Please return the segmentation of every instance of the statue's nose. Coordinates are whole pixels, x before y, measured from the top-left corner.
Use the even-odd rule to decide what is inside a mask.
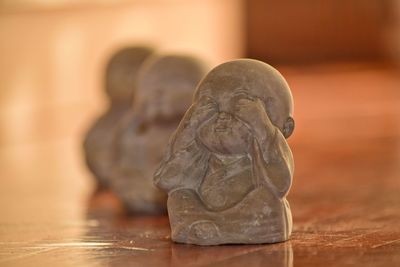
[[[224,99],[219,102],[219,109],[220,113],[225,113],[224,116],[230,115],[229,114],[232,108],[231,107],[231,102],[229,100],[225,99]]]
[[[226,112],[220,112],[218,116],[218,119],[221,120],[227,120],[227,121],[231,119],[231,114],[230,114]]]

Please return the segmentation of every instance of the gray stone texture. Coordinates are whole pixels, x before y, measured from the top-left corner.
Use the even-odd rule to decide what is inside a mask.
[[[292,220],[289,205],[285,197],[291,186],[294,166],[292,154],[286,140],[293,132],[295,122],[292,118],[293,102],[289,87],[282,75],[274,68],[260,61],[248,59],[240,59],[221,64],[210,71],[200,83],[194,95],[193,101],[172,137],[161,165],[154,175],[154,182],[156,186],[168,193],[168,212],[172,231],[171,238],[175,242],[203,245],[273,243],[288,240],[292,230]]]

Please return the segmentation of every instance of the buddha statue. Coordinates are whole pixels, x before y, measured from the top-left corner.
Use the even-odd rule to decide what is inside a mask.
[[[115,163],[112,170],[111,181],[112,189],[122,201],[128,212],[132,214],[161,214],[166,212],[166,194],[154,186],[152,180],[153,174],[162,158],[170,136],[178,125],[186,110],[191,105],[191,98],[198,82],[205,74],[205,69],[203,63],[192,57],[181,55],[155,55],[145,63],[139,75],[133,110],[126,115],[119,127],[116,137]]]
[[[282,75],[268,64],[253,59],[239,59],[224,63],[211,70],[199,84],[193,97],[193,101],[170,140],[167,150],[161,163],[154,175],[154,182],[157,187],[168,193],[167,205],[171,229],[171,237],[174,242],[202,245],[274,243],[288,240],[292,230],[292,216],[286,196],[291,186],[293,174],[293,157],[286,140],[292,133],[294,128],[292,95],[288,85]]]
[[[93,174],[98,184],[99,189],[109,187],[109,174],[112,163],[112,149],[115,132],[120,121],[124,116],[131,109],[136,85],[137,74],[144,61],[153,53],[153,49],[146,47],[129,47],[118,51],[111,58],[106,67],[105,76],[105,90],[109,103],[106,111],[96,120],[87,133],[83,144],[86,162],[89,169]]]

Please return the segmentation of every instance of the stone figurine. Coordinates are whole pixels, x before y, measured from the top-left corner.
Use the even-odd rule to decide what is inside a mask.
[[[199,61],[191,57],[179,55],[154,56],[145,63],[139,75],[134,108],[124,119],[119,128],[116,138],[116,163],[112,171],[111,184],[113,189],[121,200],[129,213],[145,213],[149,214],[166,213],[166,194],[154,186],[152,180],[153,174],[162,158],[170,136],[178,125],[186,110],[191,105],[191,98],[198,82],[206,73],[203,64]]]
[[[84,149],[87,166],[94,175],[98,183],[99,188],[105,188],[109,186],[109,173],[112,162],[111,158],[112,145],[116,128],[122,117],[131,109],[136,80],[138,72],[144,61],[153,53],[152,49],[145,47],[130,47],[118,51],[111,59],[106,67],[105,78],[105,89],[109,102],[109,106],[105,113],[100,116],[90,128],[84,140]]]
[[[285,197],[291,185],[293,174],[293,160],[291,151],[285,139],[291,135],[294,129],[294,121],[292,117],[293,103],[291,92],[283,76],[274,68],[260,61],[248,59],[240,59],[221,64],[210,71],[200,83],[193,97],[193,103],[185,115],[171,139],[163,161],[154,176],[154,184],[168,193],[168,212],[172,232],[171,237],[173,241],[200,245],[270,243],[280,242],[288,239],[292,230],[292,219],[289,205]]]

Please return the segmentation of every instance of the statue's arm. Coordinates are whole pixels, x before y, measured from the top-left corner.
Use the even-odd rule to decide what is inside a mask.
[[[169,143],[164,159],[154,176],[154,183],[163,190],[168,191],[181,187],[188,188],[195,188],[201,181],[207,170],[207,165],[209,157],[209,153],[207,149],[197,142],[195,136],[200,124],[211,118],[216,112],[215,103],[207,97],[203,97],[193,104],[185,114]]]
[[[191,188],[195,189],[201,181],[201,178],[204,176],[207,169],[207,164],[209,157],[209,153],[204,148],[197,144],[197,140],[193,140],[188,146],[180,150],[172,152],[170,156],[163,161],[154,175],[154,182],[156,186],[168,192],[178,188]]]
[[[261,173],[258,175],[264,178],[262,182],[266,183],[279,198],[284,197],[291,187],[294,168],[294,165],[292,153],[285,139],[279,130],[274,126],[274,130],[270,132],[268,138],[255,138],[254,147],[255,153],[253,153],[256,161],[257,167]]]

